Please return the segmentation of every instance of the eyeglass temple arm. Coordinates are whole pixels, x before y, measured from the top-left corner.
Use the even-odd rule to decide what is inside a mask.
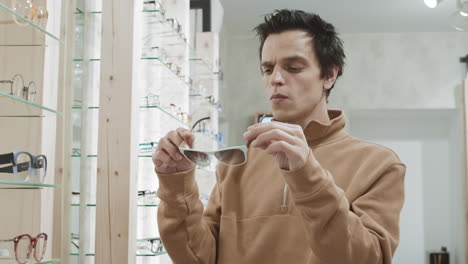
[[[3,154],[0,155],[0,164],[6,164],[13,163],[14,159],[14,155],[11,151],[11,153]]]
[[[179,134],[181,133],[177,132],[178,133],[180,137],[184,138],[184,141],[178,146],[179,148],[183,146],[185,144],[187,144],[187,139],[185,138],[181,135]],[[199,121],[202,121],[200,120],[198,121],[197,121],[190,131],[191,133],[193,130],[193,129],[198,122],[199,124]],[[209,117],[208,118],[209,120]]]
[[[0,168],[0,173],[13,173],[13,166],[6,166],[8,167],[4,167]]]
[[[207,120],[211,119],[209,118],[211,117],[204,117],[206,118],[202,118],[196,121],[192,127],[191,130],[192,131],[197,125],[198,124],[202,121]]]

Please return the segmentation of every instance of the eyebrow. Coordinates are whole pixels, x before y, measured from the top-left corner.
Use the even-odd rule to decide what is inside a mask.
[[[307,63],[307,59],[302,56],[298,55],[292,55],[294,56],[285,57],[287,58],[282,58],[281,61],[289,63],[294,62]],[[272,62],[268,61],[265,61],[261,63],[262,68],[263,67],[270,67],[274,65]]]

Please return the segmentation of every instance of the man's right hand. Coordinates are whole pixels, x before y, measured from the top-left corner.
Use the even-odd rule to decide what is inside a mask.
[[[159,142],[158,146],[155,151],[152,158],[155,165],[155,172],[163,174],[168,174],[180,172],[187,171],[195,167],[195,164],[189,160],[180,152],[179,147],[185,140],[191,149],[194,141],[194,135],[188,130],[183,128],[179,128],[176,130],[171,131],[165,135]]]

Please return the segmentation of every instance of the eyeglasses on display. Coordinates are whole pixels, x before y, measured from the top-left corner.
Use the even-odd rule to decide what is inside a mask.
[[[143,0],[143,10],[157,10],[164,14],[165,12],[163,8],[162,2],[161,1],[149,0],[150,1],[145,0],[144,2]]]
[[[48,237],[46,233],[40,233],[34,238],[28,234],[23,234],[16,237],[12,239],[0,240],[0,242],[13,242],[15,259],[17,263],[22,264],[28,263],[32,255],[37,262],[40,262],[43,258],[46,250]],[[0,259],[5,258],[12,258],[10,251],[6,248],[0,249]]]
[[[142,191],[138,191],[138,204],[141,205],[158,205],[159,203],[159,198],[157,197],[157,193],[156,191],[146,190],[140,190]]]
[[[36,95],[36,86],[35,82],[31,81],[29,82],[28,86],[24,86],[24,80],[21,74],[15,74],[11,80],[0,80],[0,83],[5,83],[10,84],[10,94],[17,97],[27,101],[34,102]]]
[[[21,152],[14,152],[0,155],[0,165],[7,164],[13,164],[5,167],[0,167],[0,173],[10,173],[14,175],[16,181],[21,182],[29,182],[32,177],[35,178],[37,183],[44,183],[45,178],[47,170],[47,159],[45,155],[39,155],[35,156],[27,152],[19,151]]]
[[[146,96],[145,95],[142,99],[142,102],[144,106],[156,106],[156,107],[160,105],[160,96],[155,94],[150,94]]]
[[[35,6],[32,0],[11,0],[11,5],[13,10],[24,17],[28,19],[40,27],[45,29],[47,24],[48,16],[48,12],[46,8],[42,6]],[[12,14],[13,21],[20,26],[25,26],[29,24],[25,21],[19,18],[16,15]]]
[[[159,254],[165,252],[164,249],[163,244],[160,238],[158,237],[154,237],[156,238],[148,238],[138,239],[137,242],[137,253],[143,254],[148,251],[149,251],[154,254]]]

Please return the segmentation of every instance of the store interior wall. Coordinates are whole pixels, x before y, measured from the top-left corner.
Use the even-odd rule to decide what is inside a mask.
[[[406,182],[407,203],[401,217],[402,241],[394,263],[428,263],[429,252],[439,251],[441,246],[448,246],[453,263],[464,263],[463,257],[465,253],[464,226],[466,208],[463,190],[464,174],[463,123],[460,111],[462,106],[461,85],[466,76],[465,65],[459,62],[460,58],[468,53],[468,32],[375,32],[354,34],[341,33],[347,58],[343,76],[338,80],[330,97],[329,108],[344,110],[350,123],[357,122],[351,133],[395,149],[409,167]],[[225,23],[220,31],[222,77],[220,87],[220,98],[223,104],[219,127],[225,136],[227,146],[244,145],[243,132],[253,123],[255,112],[270,112],[270,104],[263,87],[259,64],[258,47],[259,43],[254,34],[231,34],[230,25]],[[355,117],[358,109],[364,109],[364,114],[385,110],[400,115],[388,123],[385,116],[375,116],[360,127]],[[382,134],[368,135],[372,127],[382,127]],[[403,118],[408,114],[412,118]]]
[[[348,111],[349,130],[352,135],[387,147],[395,151],[407,167],[405,182],[405,204],[401,214],[400,244],[394,258],[394,264],[417,263],[429,263],[429,252],[439,251],[442,246],[448,247],[450,253],[451,263],[464,263],[463,257],[465,253],[463,224],[465,208],[463,193],[463,165],[462,117],[461,111],[456,109],[416,110],[402,110],[352,110]]]
[[[338,80],[330,95],[329,108],[347,109],[366,108],[407,109],[454,108],[461,105],[460,85],[464,77],[465,66],[458,60],[468,52],[468,33],[448,32],[433,32],[435,33],[349,34],[342,34],[347,58],[343,76]],[[228,145],[245,144],[242,135],[247,127],[252,124],[255,112],[271,110],[264,90],[260,71],[258,51],[258,41],[253,33],[249,36],[234,36],[225,27],[221,33],[221,52],[223,75],[220,96],[224,107],[220,124],[223,128]]]

